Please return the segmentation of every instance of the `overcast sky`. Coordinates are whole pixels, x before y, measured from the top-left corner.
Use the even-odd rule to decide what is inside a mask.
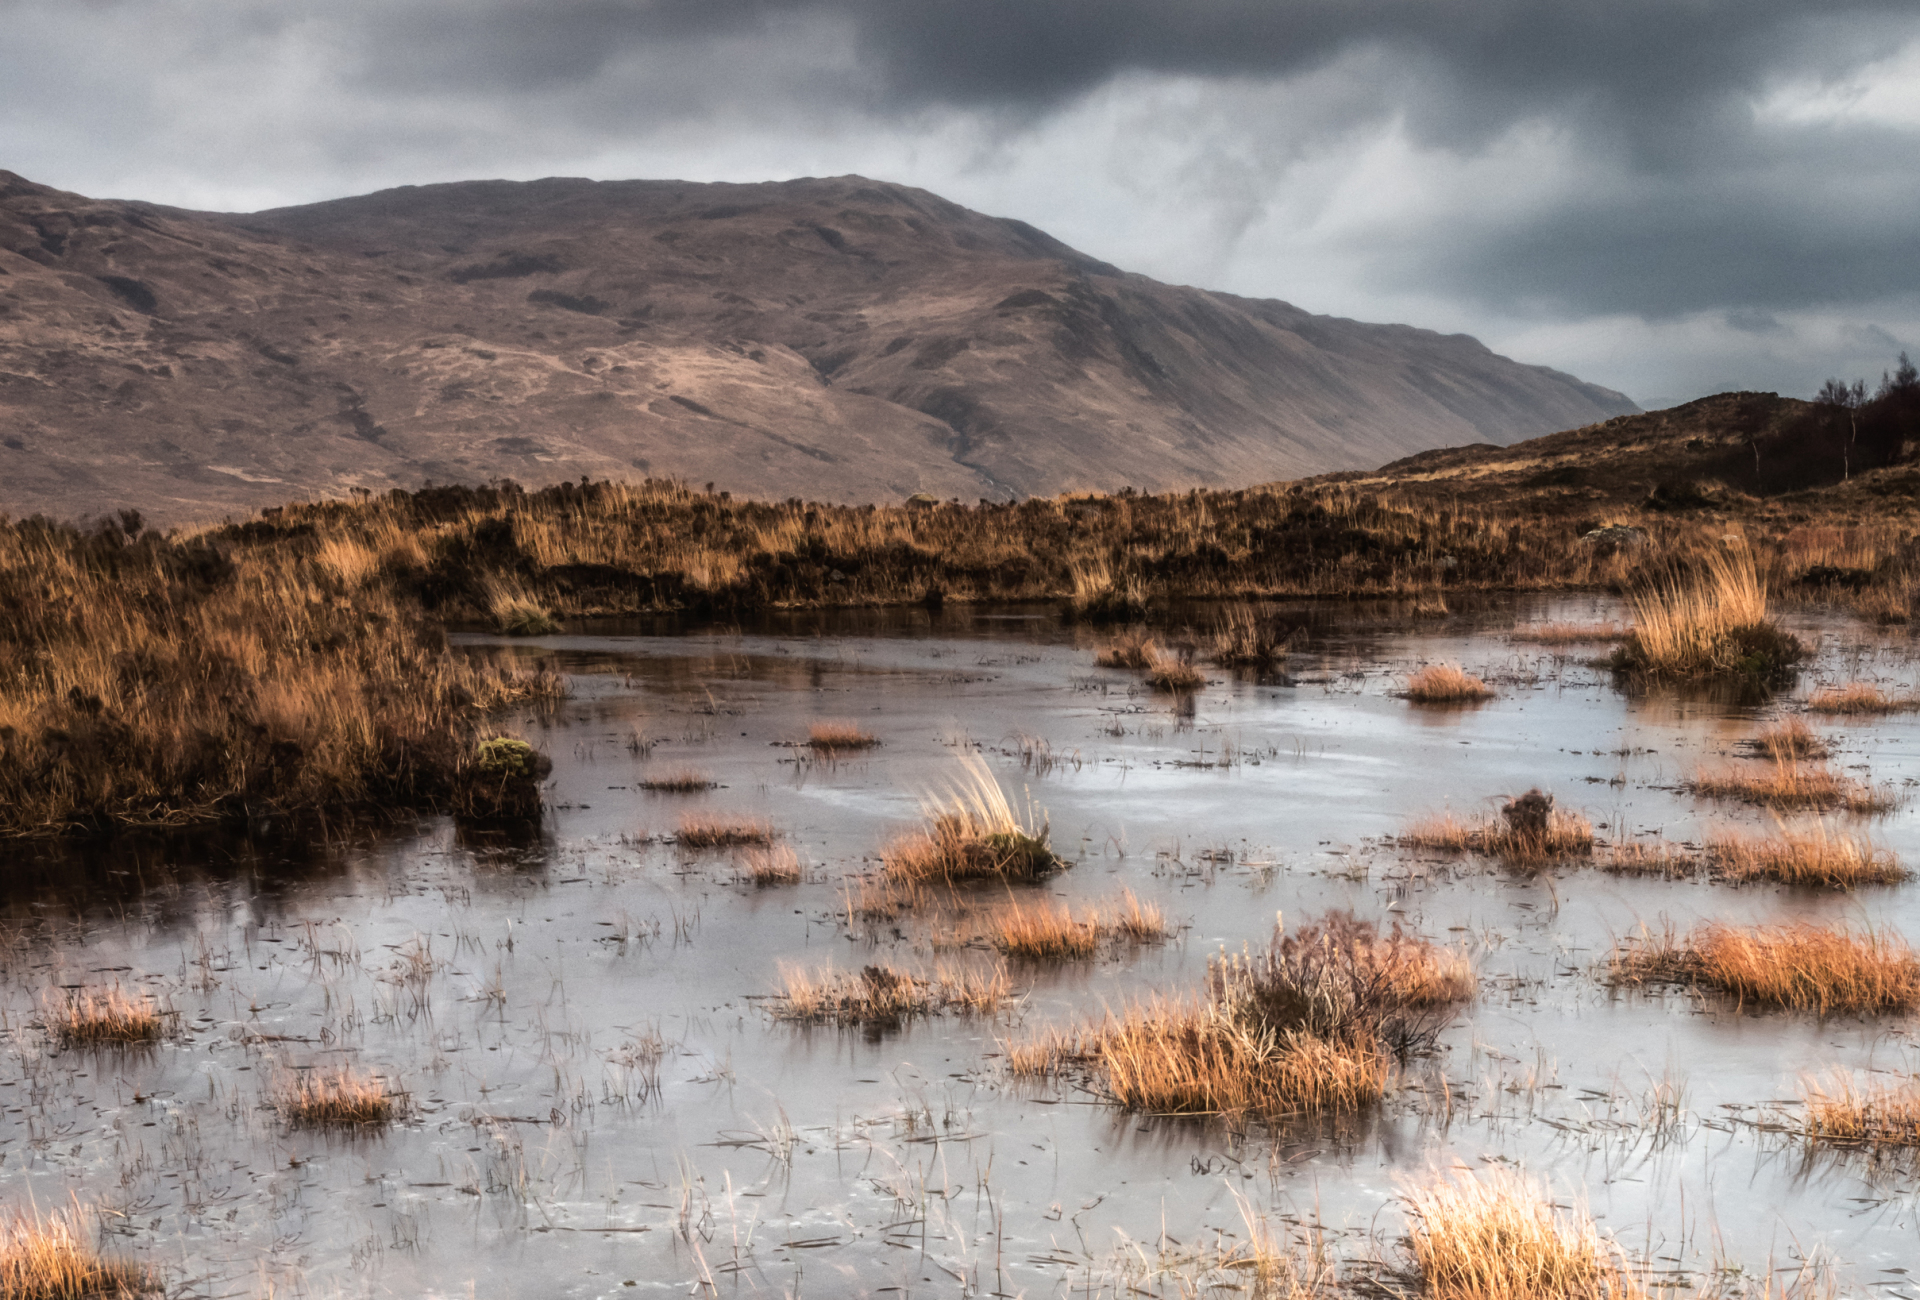
[[[1556,365],[1656,406],[1735,386],[1807,395],[1829,374],[1878,376],[1902,347],[1920,352],[1920,3],[1777,0],[322,0],[0,0],[0,166],[78,192],[219,209],[254,209],[436,180],[563,175],[748,180],[857,173],[920,185],[982,211],[1027,219],[1091,254],[1166,280],[1292,301],[1311,310],[1470,332],[1515,358]]]

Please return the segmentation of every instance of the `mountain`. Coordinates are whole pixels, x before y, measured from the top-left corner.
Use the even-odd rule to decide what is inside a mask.
[[[205,213],[62,193],[0,170],[0,511],[87,515],[129,504],[168,522],[204,518],[294,498],[442,482],[673,476],[753,495],[861,502],[925,492],[967,499],[1088,488],[1232,485],[1370,465],[1438,445],[1519,439],[1637,409],[1621,394],[1496,355],[1469,337],[1313,315],[1290,305],[1159,283],[1087,257],[1024,223],[979,215],[924,191],[852,177],[757,184],[551,180],[432,185],[244,215]]]

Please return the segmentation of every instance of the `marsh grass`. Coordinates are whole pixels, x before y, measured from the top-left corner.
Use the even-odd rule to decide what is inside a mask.
[[[783,1021],[845,1025],[890,1026],[941,1012],[988,1016],[999,1010],[1012,995],[1004,967],[984,972],[939,970],[922,978],[888,965],[869,964],[856,973],[833,969],[809,971],[788,967],[782,969],[782,987],[774,1002],[774,1014]]]
[[[1063,603],[1062,613],[1068,620],[1092,623],[1128,623],[1141,621],[1146,617],[1147,607],[1144,588],[1137,578],[1127,575],[1116,575],[1106,561],[1098,559],[1081,559],[1070,564],[1068,574],[1071,590]]]
[[[644,791],[660,793],[697,793],[717,788],[718,783],[707,773],[692,769],[682,769],[644,778],[637,783],[639,788]]]
[[[1920,1148],[1920,1082],[1910,1076],[1897,1083],[1861,1083],[1852,1072],[1840,1070],[1823,1079],[1803,1077],[1800,1087],[1803,1103],[1802,1135],[1809,1143],[1863,1149],[1896,1148]]]
[[[1113,904],[1096,904],[1077,916],[1065,905],[1046,903],[1027,905],[1013,899],[985,919],[987,941],[1008,956],[1029,960],[1062,960],[1083,959],[1095,955],[1104,943],[1115,939],[1134,944],[1158,942],[1165,938],[1169,928],[1159,905],[1142,903],[1129,889]]]
[[[1843,777],[1826,766],[1776,760],[1760,771],[1741,768],[1700,769],[1686,787],[1693,793],[1715,798],[1729,798],[1780,810],[1837,810],[1860,814],[1880,814],[1898,807],[1901,799],[1889,789],[1875,787]]]
[[[1147,630],[1135,628],[1118,634],[1095,654],[1095,665],[1109,668],[1138,670],[1147,668],[1155,655],[1161,653],[1157,642]]]
[[[896,840],[883,853],[883,871],[895,882],[951,882],[972,879],[1032,879],[1067,866],[1050,848],[1047,824],[1029,826],[1018,819],[996,779],[977,753],[963,756],[961,776],[950,784],[945,796],[928,799],[929,827]]]
[[[735,819],[699,814],[687,814],[680,819],[675,837],[676,843],[683,847],[695,849],[729,848],[770,845],[779,833],[769,824],[760,820]]]
[[[1267,667],[1288,656],[1293,631],[1274,617],[1263,617],[1252,606],[1245,603],[1235,603],[1222,610],[1209,639],[1210,659],[1218,667]]]
[[[1585,1210],[1556,1211],[1550,1197],[1517,1172],[1490,1169],[1462,1172],[1402,1191],[1409,1217],[1408,1244],[1425,1295],[1435,1300],[1638,1300],[1647,1293],[1627,1270],[1619,1247],[1601,1236]]]
[[[1150,654],[1145,679],[1152,689],[1170,693],[1190,693],[1206,686],[1205,676],[1185,655],[1155,650]]]
[[[88,532],[31,521],[0,524],[0,836],[95,832],[129,826],[174,826],[333,810],[450,807],[475,774],[473,742],[485,712],[521,700],[549,700],[565,692],[564,681],[549,674],[512,674],[447,650],[414,601],[393,587],[386,557],[409,549],[371,526],[356,541],[333,535],[325,545],[241,546],[212,533],[171,539],[109,527]]]
[[[13,1210],[0,1219],[0,1300],[118,1300],[161,1293],[159,1280],[143,1266],[102,1257],[90,1242],[89,1219],[76,1202],[71,1209],[42,1218]]]
[[[537,601],[514,579],[495,575],[484,584],[485,605],[497,631],[510,636],[543,636],[557,634],[563,630],[562,626],[550,611]]]
[[[1616,642],[1625,639],[1628,629],[1616,623],[1580,623],[1550,621],[1516,625],[1509,634],[1510,639],[1517,642],[1550,645],[1563,645]]]
[[[138,1045],[158,1042],[163,1036],[172,1013],[165,1011],[150,997],[130,998],[116,985],[106,989],[82,989],[47,998],[41,1019],[55,1039],[64,1046]]]
[[[846,751],[857,751],[876,747],[880,742],[876,736],[850,721],[837,720],[816,722],[810,726],[806,745],[813,750],[830,754]]]
[[[300,1072],[277,1090],[274,1104],[288,1123],[297,1127],[322,1128],[360,1128],[386,1125],[398,1117],[401,1099],[387,1089],[383,1082],[344,1065],[330,1070],[314,1069]]]
[[[1849,716],[1873,716],[1920,709],[1920,698],[1912,695],[1895,696],[1870,683],[1853,682],[1836,687],[1819,690],[1808,699],[1805,706],[1808,711],[1819,714]]]
[[[1612,874],[1679,879],[1694,875],[1702,869],[1703,863],[1701,857],[1682,846],[1660,839],[1650,841],[1615,841],[1608,845],[1602,869]]]
[[[1471,852],[1494,857],[1518,866],[1532,866],[1591,854],[1594,842],[1594,827],[1586,815],[1553,808],[1552,799],[1536,790],[1506,803],[1499,818],[1482,818],[1467,823],[1450,812],[1421,819],[1409,825],[1399,838],[1406,845],[1456,853]]]
[[[1609,961],[1608,978],[1614,985],[1678,984],[1714,990],[1759,1007],[1861,1013],[1904,1011],[1920,1004],[1920,963],[1902,939],[1892,934],[1807,923],[1741,928],[1708,923],[1680,940],[1671,929],[1658,934],[1645,930],[1617,946]]]
[[[1828,743],[1801,718],[1792,716],[1764,729],[1751,741],[1744,744],[1754,752],[1770,758],[1777,763],[1823,759],[1829,756],[1831,751]]]
[[[1451,704],[1474,703],[1492,698],[1496,692],[1482,680],[1454,665],[1430,665],[1413,673],[1407,678],[1401,695],[1412,702],[1427,704]]]
[[[1690,678],[1733,675],[1775,679],[1806,656],[1806,647],[1770,620],[1766,584],[1749,549],[1710,549],[1693,565],[1647,581],[1631,597],[1635,623],[1610,661],[1614,670],[1659,678]]]
[[[740,863],[744,875],[758,888],[800,883],[803,873],[798,857],[793,848],[783,845],[749,847],[741,856]]]
[[[1709,842],[1708,854],[1718,877],[1736,884],[1762,880],[1795,885],[1845,889],[1866,885],[1900,883],[1909,874],[1892,851],[1876,846],[1864,836],[1847,836],[1831,830],[1823,823],[1816,823],[1807,830],[1793,830],[1781,823],[1770,837],[1722,835]]]

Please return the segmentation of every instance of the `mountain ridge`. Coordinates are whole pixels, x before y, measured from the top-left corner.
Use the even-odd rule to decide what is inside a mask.
[[[926,191],[857,176],[748,184],[574,179],[450,182],[236,215],[72,195],[0,173],[0,511],[80,515],[127,504],[164,519],[204,518],[286,500],[440,482],[670,476],[761,496],[872,502],[920,492],[967,498],[1134,486],[1147,490],[1241,484],[1377,464],[1445,443],[1515,440],[1638,409],[1619,393],[1499,356],[1471,337],[1315,315],[1291,304],[1160,283],[1085,255],[1020,220],[983,216]]]

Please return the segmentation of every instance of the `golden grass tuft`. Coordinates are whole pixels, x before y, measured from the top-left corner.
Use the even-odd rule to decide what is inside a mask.
[[[1724,835],[1709,842],[1708,851],[1718,876],[1735,884],[1762,880],[1796,885],[1846,889],[1872,884],[1893,884],[1905,880],[1909,874],[1892,851],[1876,847],[1868,838],[1837,834],[1821,823],[1797,832],[1781,825],[1771,837]]]
[[[1453,665],[1430,665],[1411,674],[1407,679],[1402,694],[1409,700],[1417,703],[1440,704],[1472,703],[1492,698],[1496,692],[1479,678]]]
[[[1900,800],[1890,790],[1873,787],[1844,777],[1823,765],[1775,761],[1760,771],[1744,768],[1700,769],[1686,786],[1692,793],[1717,798],[1730,798],[1781,810],[1839,810],[1859,814],[1883,813],[1897,807]]]
[[[55,1039],[65,1046],[124,1045],[155,1043],[163,1036],[168,1015],[150,998],[131,998],[116,985],[104,990],[84,989],[49,998],[43,1009],[43,1022]]]
[[[1920,1082],[1910,1077],[1896,1084],[1861,1084],[1850,1071],[1836,1071],[1826,1079],[1802,1078],[1801,1091],[1804,1105],[1803,1136],[1811,1143],[1857,1148],[1920,1148]]]
[[[1114,636],[1095,656],[1096,666],[1123,669],[1145,669],[1160,649],[1151,635],[1140,629],[1132,629]]]
[[[1645,1291],[1626,1269],[1618,1247],[1602,1237],[1585,1211],[1556,1211],[1548,1195],[1518,1173],[1495,1168],[1477,1172],[1464,1172],[1403,1191],[1409,1217],[1409,1245],[1426,1294],[1434,1300],[1638,1300]]]
[[[1646,841],[1616,841],[1609,845],[1602,869],[1613,874],[1678,879],[1693,875],[1702,866],[1700,858],[1683,847],[1663,840]]]
[[[275,1105],[290,1124],[301,1127],[362,1127],[389,1124],[398,1114],[398,1100],[382,1082],[345,1066],[330,1070],[315,1069],[301,1072],[277,1093]]]
[[[1510,634],[1510,639],[1517,642],[1551,645],[1562,645],[1621,641],[1627,634],[1627,629],[1616,623],[1581,623],[1549,621],[1536,623],[1516,625]]]
[[[1182,656],[1155,650],[1150,652],[1145,680],[1152,689],[1172,693],[1190,693],[1206,686],[1205,676],[1199,669]]]
[[[1609,964],[1609,980],[1618,985],[1677,983],[1715,990],[1762,1007],[1815,1010],[1821,1013],[1904,1011],[1920,1005],[1920,962],[1901,938],[1887,934],[1802,923],[1741,929],[1717,924],[1704,925],[1681,941],[1670,931],[1657,935],[1646,931],[1616,947]]]
[[[1748,549],[1708,550],[1691,569],[1648,582],[1630,598],[1636,621],[1612,660],[1615,669],[1658,677],[1681,678],[1736,674],[1765,677],[1776,674],[1805,656],[1805,647],[1770,621],[1766,585]]]
[[[975,753],[962,757],[962,775],[950,785],[945,797],[928,799],[929,828],[898,839],[883,852],[884,873],[898,883],[1038,877],[1068,865],[1049,847],[1047,826],[1030,827],[1021,823],[985,762]]]
[[[741,867],[747,878],[758,888],[800,883],[803,873],[798,857],[793,848],[783,845],[749,847],[741,856]]]
[[[675,839],[683,847],[698,849],[725,848],[770,845],[778,833],[770,824],[759,820],[730,819],[689,813],[680,819]]]
[[[1045,903],[1029,906],[1014,900],[986,917],[986,938],[1006,955],[1029,960],[1069,960],[1094,956],[1103,941],[1114,938],[1133,943],[1157,942],[1165,938],[1169,928],[1159,905],[1143,903],[1128,889],[1111,905],[1096,905],[1080,916],[1064,905]]]
[[[1212,663],[1221,667],[1266,667],[1288,656],[1291,630],[1283,628],[1276,618],[1263,618],[1247,603],[1235,603],[1222,611],[1210,638]]]
[[[814,722],[810,727],[806,746],[816,751],[828,753],[863,750],[875,747],[880,743],[877,737],[851,721],[838,720]]]
[[[1830,755],[1830,748],[1826,741],[1801,718],[1791,717],[1762,730],[1752,743],[1754,750],[1778,763],[1825,758]]]
[[[782,987],[775,1000],[774,1015],[786,1021],[843,1025],[890,1025],[943,1011],[965,1014],[993,1014],[1012,996],[1004,967],[986,971],[937,971],[930,977],[918,977],[890,966],[872,963],[855,973],[829,968],[811,972],[789,967],[782,968]]]
[[[718,783],[707,773],[692,769],[682,769],[644,778],[637,783],[642,791],[661,793],[696,793],[716,788]]]
[[[1871,683],[1853,682],[1840,686],[1819,690],[1808,699],[1805,706],[1808,711],[1819,714],[1857,716],[1886,714],[1920,709],[1920,697],[1890,695]]]
[[[0,1300],[117,1300],[160,1293],[160,1282],[145,1268],[133,1263],[104,1258],[90,1245],[89,1217],[76,1203],[71,1209],[43,1218],[14,1211],[0,1219]]]
[[[1448,852],[1476,852],[1519,865],[1535,865],[1590,854],[1594,841],[1594,827],[1586,815],[1553,808],[1551,797],[1533,791],[1504,805],[1502,817],[1465,822],[1448,812],[1412,822],[1399,838],[1402,844]]]

